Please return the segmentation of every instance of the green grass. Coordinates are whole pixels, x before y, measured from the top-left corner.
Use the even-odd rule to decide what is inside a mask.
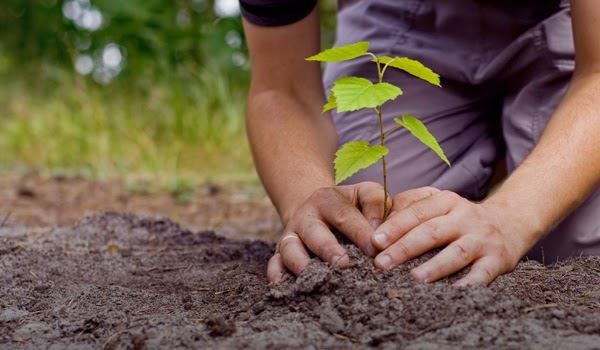
[[[181,181],[195,183],[210,182],[223,183],[256,181],[245,134],[243,121],[245,94],[245,77],[230,76],[216,65],[196,69],[188,67],[160,79],[123,77],[109,86],[100,86],[92,81],[62,69],[49,67],[37,67],[35,72],[14,71],[11,67],[0,65],[0,167],[4,171],[25,171],[36,170],[46,174],[82,175],[98,178],[121,178],[131,183],[138,180],[151,181],[166,188]]]

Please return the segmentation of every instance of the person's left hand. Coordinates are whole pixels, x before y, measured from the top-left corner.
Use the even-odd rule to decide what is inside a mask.
[[[428,261],[413,269],[411,273],[416,280],[427,283],[432,282],[456,272],[471,264],[471,268],[468,274],[455,284],[459,286],[474,284],[488,284],[501,274],[512,271],[522,257],[534,243],[531,235],[524,231],[525,225],[509,220],[503,208],[485,203],[474,203],[450,191],[442,191],[428,186],[403,192],[394,197],[391,213],[385,222],[377,228],[372,238],[375,247],[382,250],[375,258],[376,267],[386,270],[393,268],[432,249],[448,245],[444,249]]]

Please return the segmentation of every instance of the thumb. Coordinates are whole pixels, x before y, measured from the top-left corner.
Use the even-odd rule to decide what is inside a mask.
[[[381,225],[384,214],[384,201],[385,193],[383,188],[380,184],[373,182],[364,182],[357,185],[357,196],[358,204],[363,214],[371,226],[375,229]],[[387,207],[388,209],[392,206],[392,201],[389,195],[387,197]]]

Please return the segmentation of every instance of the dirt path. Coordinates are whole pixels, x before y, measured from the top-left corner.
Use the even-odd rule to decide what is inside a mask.
[[[0,349],[44,348],[103,349],[215,348],[407,348],[411,349],[466,348],[600,349],[600,258],[579,258],[548,268],[532,262],[522,263],[513,274],[502,277],[489,288],[452,288],[447,281],[430,285],[416,285],[409,279],[407,271],[416,261],[389,273],[374,270],[370,261],[350,249],[354,267],[335,272],[316,260],[299,279],[288,278],[279,286],[267,286],[264,274],[265,264],[272,251],[271,245],[258,241],[234,241],[219,237],[211,232],[190,232],[167,220],[106,213],[86,218],[72,226],[41,234],[15,228],[5,228],[0,233]]]

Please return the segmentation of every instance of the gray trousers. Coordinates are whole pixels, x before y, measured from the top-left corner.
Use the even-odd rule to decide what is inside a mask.
[[[393,127],[393,117],[408,113],[420,118],[437,138],[453,164],[449,169],[435,155],[404,130],[391,134],[387,143],[390,148],[388,159],[390,192],[394,194],[414,187],[431,186],[454,191],[472,200],[482,200],[488,193],[493,170],[499,159],[505,158],[508,172],[513,171],[532,150],[566,91],[574,68],[574,48],[572,36],[570,9],[566,1],[538,0],[521,1],[493,0],[382,0],[348,1],[341,0],[339,4],[336,46],[367,39],[371,44],[371,51],[379,55],[402,56],[418,59],[441,75],[443,88],[438,88],[391,68],[386,74],[386,79],[402,87],[404,95],[383,106],[386,128]],[[571,256],[584,255],[600,255],[600,189],[549,234],[528,254],[529,258],[551,262]],[[360,139],[376,143],[378,139],[378,124],[372,110],[333,114],[341,144]],[[376,67],[366,58],[329,64],[324,73],[324,87],[329,90],[334,80],[342,75],[361,75],[376,81]],[[381,166],[374,166],[358,173],[346,182],[374,181],[381,182]],[[551,191],[547,199],[552,200]]]

